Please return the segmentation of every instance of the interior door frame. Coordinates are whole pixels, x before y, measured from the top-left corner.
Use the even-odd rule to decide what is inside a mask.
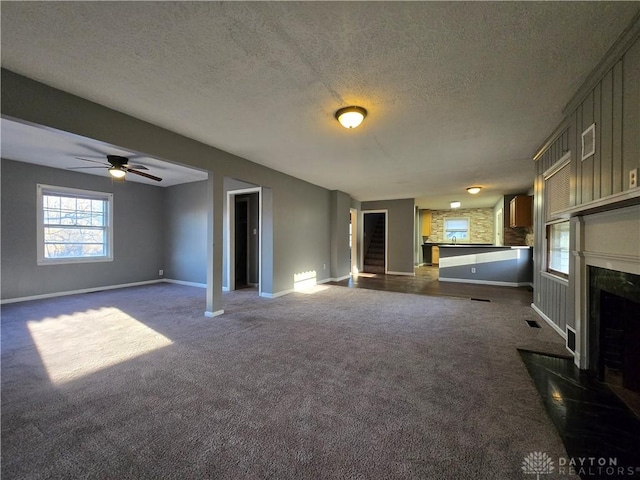
[[[364,249],[365,241],[364,237],[365,233],[365,228],[364,216],[367,214],[379,213],[383,213],[385,217],[385,265],[384,270],[387,275],[388,267],[388,222],[389,220],[388,209],[373,209],[371,210],[364,210],[361,212],[362,230],[362,237],[361,242],[362,248],[360,254],[359,260],[360,264],[360,271],[362,272],[364,268]]]
[[[245,194],[258,193],[258,263],[257,267],[258,271],[258,295],[262,296],[262,274],[263,270],[262,265],[262,224],[263,220],[262,191],[262,187],[253,187],[249,188],[241,189],[227,191],[227,210],[226,227],[227,231],[226,260],[226,272],[225,270],[226,283],[229,291],[235,290],[235,204],[236,196]]]
[[[350,269],[350,275],[357,275],[358,271],[358,250],[357,246],[358,242],[358,210],[354,208],[350,208],[351,236],[351,246]]]

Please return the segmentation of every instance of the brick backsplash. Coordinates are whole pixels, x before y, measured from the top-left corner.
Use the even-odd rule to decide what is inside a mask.
[[[444,220],[445,217],[465,217],[469,218],[470,228],[470,238],[469,243],[487,243],[492,244],[494,241],[494,213],[493,208],[479,208],[475,209],[437,210],[432,210],[432,226],[431,230],[430,241],[437,242],[442,242],[446,240],[443,238]]]

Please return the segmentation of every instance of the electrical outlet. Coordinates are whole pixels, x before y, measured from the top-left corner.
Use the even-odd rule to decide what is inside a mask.
[[[163,276],[164,272],[161,268],[159,271],[159,276]]]
[[[471,273],[475,274],[476,272],[476,268],[474,267],[471,268]]]
[[[634,188],[638,186],[638,169],[636,168],[629,171],[629,188]]]

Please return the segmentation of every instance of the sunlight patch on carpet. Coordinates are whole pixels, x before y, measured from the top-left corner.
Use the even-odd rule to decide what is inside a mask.
[[[27,326],[50,380],[55,384],[63,384],[132,359],[172,344],[171,340],[117,308],[111,306],[98,309],[34,321],[27,322]]]

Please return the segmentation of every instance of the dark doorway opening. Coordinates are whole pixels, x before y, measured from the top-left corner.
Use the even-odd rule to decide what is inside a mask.
[[[363,257],[363,271],[369,273],[386,273],[386,213],[382,212],[372,212],[363,214],[364,221],[363,230],[364,234],[363,247],[364,254]]]
[[[249,239],[249,203],[247,197],[236,196],[235,201],[235,289],[245,288],[249,286],[249,258],[248,260],[249,247],[248,243]]]

